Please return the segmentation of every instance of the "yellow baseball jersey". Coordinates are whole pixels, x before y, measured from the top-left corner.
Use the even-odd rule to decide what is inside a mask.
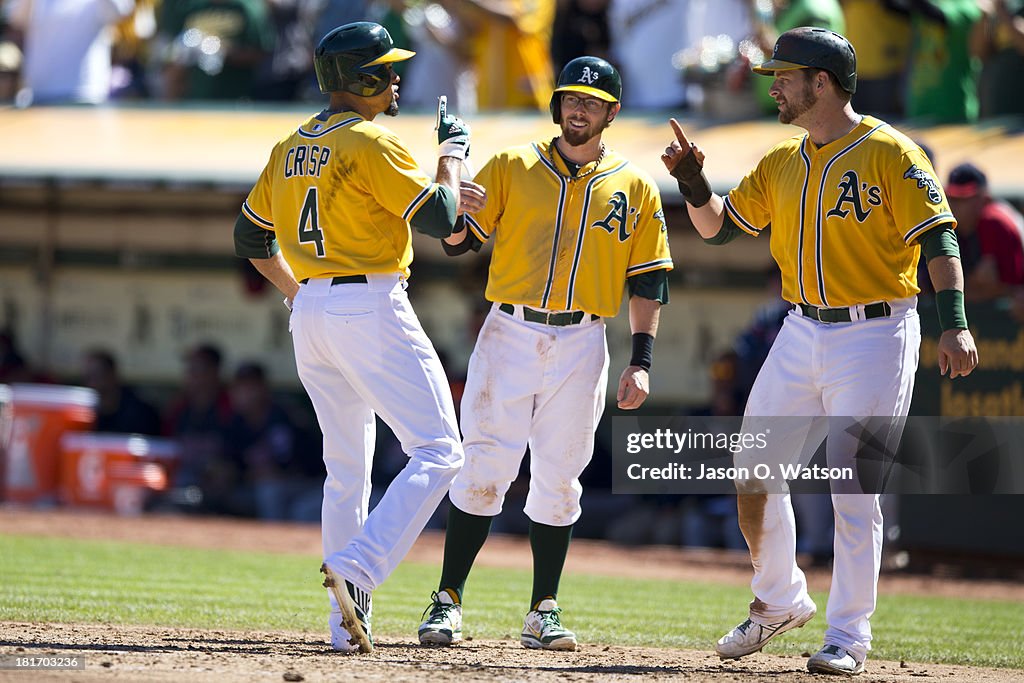
[[[554,310],[577,310],[608,317],[618,314],[627,277],[672,266],[660,195],[652,178],[610,149],[601,160],[584,165],[576,178],[571,177],[562,158],[547,141],[503,150],[487,162],[474,179],[488,190],[486,209],[466,218],[469,227],[480,241],[495,240],[485,295],[488,300]]]
[[[242,212],[250,221],[275,234],[283,255],[298,280],[346,275],[399,272],[407,277],[413,256],[409,219],[437,189],[393,132],[350,111],[332,114],[326,121],[312,117],[296,131],[276,144],[261,175],[242,206]]]
[[[782,272],[784,300],[834,308],[910,297],[919,291],[916,274],[921,250],[917,240],[932,227],[956,223],[929,160],[913,141],[877,118],[866,116],[849,134],[818,149],[806,134],[788,139],[773,148],[725,199],[725,208],[734,223],[755,237],[770,225],[770,248]]]

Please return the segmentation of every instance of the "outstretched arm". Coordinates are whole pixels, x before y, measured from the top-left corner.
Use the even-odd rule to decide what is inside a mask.
[[[470,129],[461,119],[447,114],[447,96],[439,96],[435,129],[437,133],[438,145],[438,161],[435,179],[438,186],[437,191],[410,219],[411,225],[419,231],[430,236],[444,239],[451,236],[457,225],[457,218],[463,209],[460,193],[463,166],[469,153],[470,141]]]

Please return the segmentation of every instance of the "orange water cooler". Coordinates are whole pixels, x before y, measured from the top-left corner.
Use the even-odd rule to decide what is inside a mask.
[[[3,456],[3,487],[5,500],[24,503],[51,504],[56,502],[59,485],[60,440],[66,433],[88,431],[94,426],[97,397],[95,390],[83,387],[33,384],[5,384],[0,392],[0,448]]]
[[[134,515],[142,512],[146,501],[153,493],[166,491],[178,457],[177,442],[134,434],[90,433],[68,433],[61,439],[60,476],[60,499],[63,504],[111,509],[123,515]]]

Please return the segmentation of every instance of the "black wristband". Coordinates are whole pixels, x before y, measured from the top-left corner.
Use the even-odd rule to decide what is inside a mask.
[[[457,216],[457,217],[452,230],[451,235],[455,235],[460,233],[466,229],[466,222],[464,213]]]
[[[696,208],[700,208],[709,202],[713,193],[702,168],[702,164],[697,161],[696,153],[693,149],[682,159],[670,173],[677,181],[680,192],[688,203]]]
[[[630,366],[637,366],[649,371],[652,365],[654,341],[655,339],[652,335],[645,333],[634,333],[632,336],[632,355],[630,362]]]
[[[695,208],[699,208],[705,205],[710,201],[712,194],[711,189],[702,171],[700,174],[691,178],[689,182],[677,179],[678,188],[685,201]]]

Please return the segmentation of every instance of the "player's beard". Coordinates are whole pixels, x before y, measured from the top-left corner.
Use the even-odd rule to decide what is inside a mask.
[[[395,91],[392,87],[390,90],[390,101],[387,108],[384,112],[385,115],[393,117],[397,116],[399,112],[399,107]]]
[[[796,99],[790,98],[786,98],[778,115],[779,121],[784,124],[788,124],[793,122],[812,108],[817,100],[809,81],[805,81],[802,89]]]
[[[399,106],[397,101],[393,95],[387,109],[384,111],[385,115],[394,117],[398,115],[399,111]]]
[[[564,119],[561,126],[562,132],[562,139],[571,146],[582,146],[595,137],[600,135],[611,123],[606,119],[602,119],[597,123],[583,129],[576,129],[570,126],[568,119]]]

